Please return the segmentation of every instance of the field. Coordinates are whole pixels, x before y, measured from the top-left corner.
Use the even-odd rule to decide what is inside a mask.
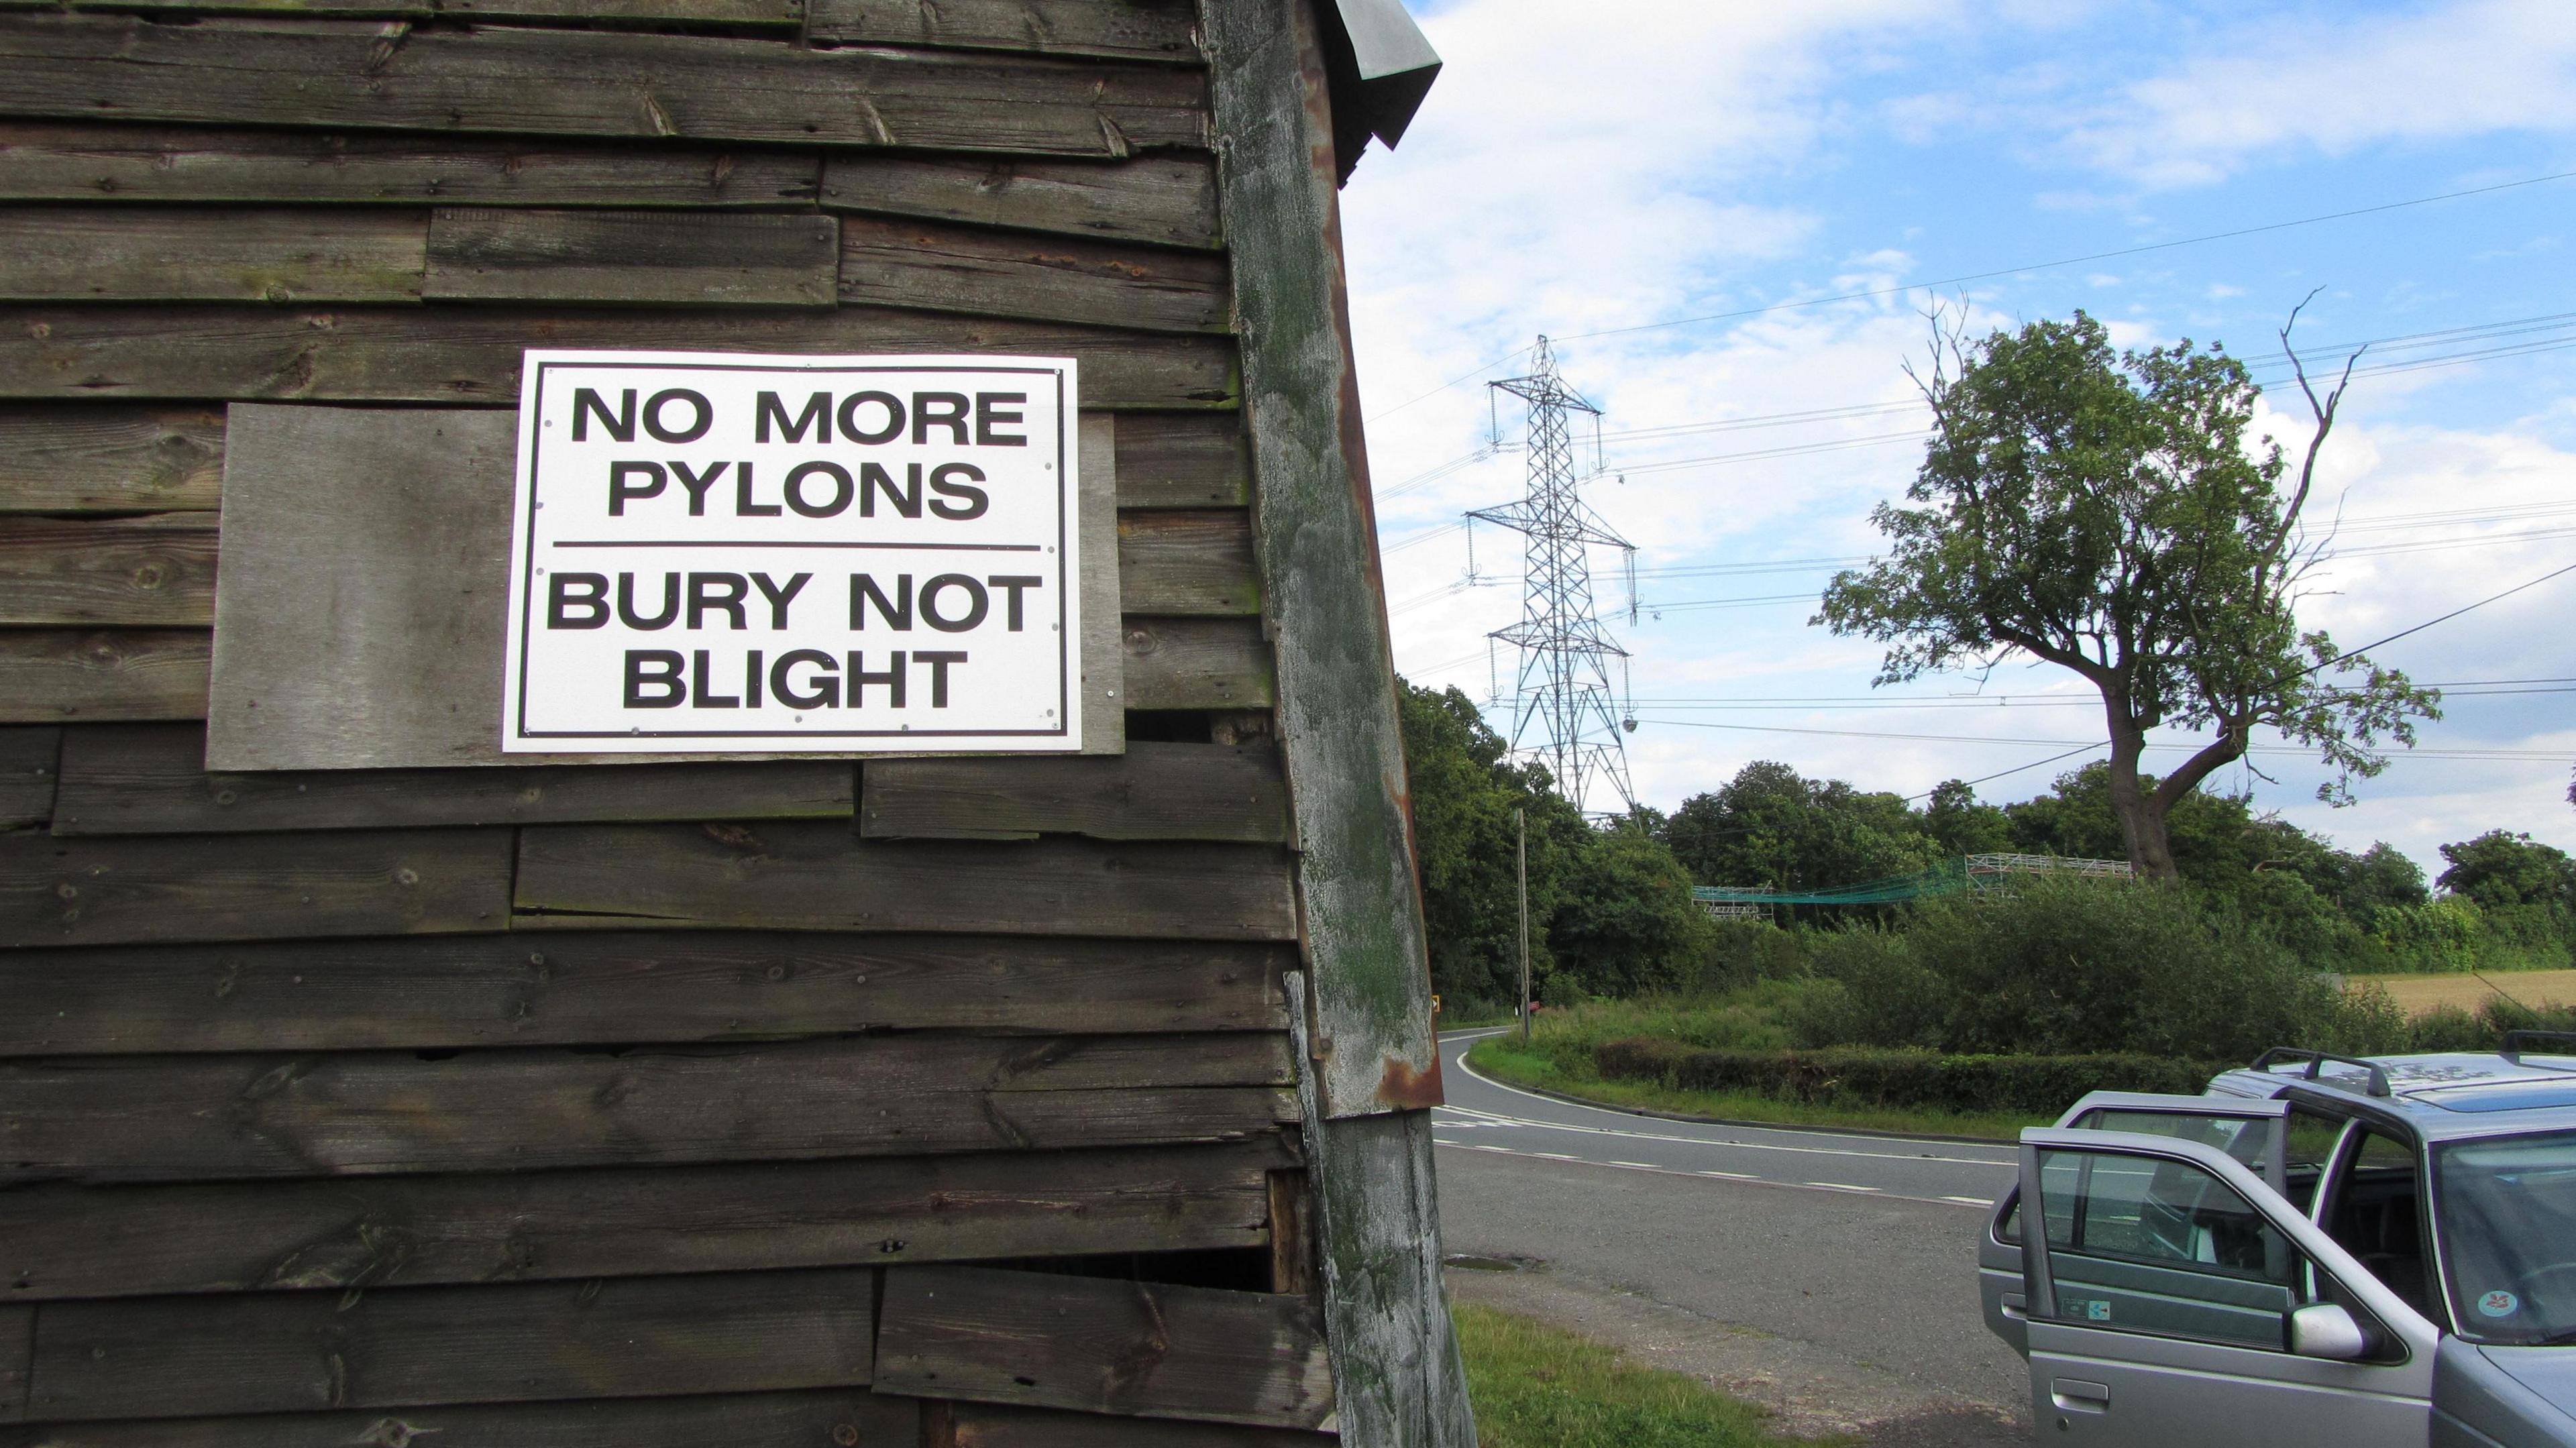
[[[2493,974],[2486,977],[2463,973],[2362,977],[2386,990],[2401,1010],[2412,1017],[2445,1005],[2473,1011],[2499,991],[2487,982],[2492,979],[2514,1000],[2534,1008],[2545,1004],[2576,1005],[2576,970],[2538,970]]]

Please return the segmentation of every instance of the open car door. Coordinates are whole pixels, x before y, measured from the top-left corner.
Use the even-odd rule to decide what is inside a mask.
[[[2085,1095],[2059,1119],[2058,1128],[2136,1132],[2198,1142],[2218,1148],[2264,1176],[2276,1190],[2287,1190],[2287,1101],[2214,1096],[2098,1091]],[[1998,1202],[1979,1241],[1979,1278],[1981,1305],[1989,1329],[2027,1356],[2025,1274],[2019,1222],[2020,1189],[2016,1187]]]
[[[2416,1447],[2427,1442],[2437,1332],[2234,1154],[2180,1135],[2055,1128],[2023,1132],[2021,1181],[2028,1349],[2035,1423],[2052,1442],[2139,1448],[2201,1443],[2332,1444],[2339,1448]]]

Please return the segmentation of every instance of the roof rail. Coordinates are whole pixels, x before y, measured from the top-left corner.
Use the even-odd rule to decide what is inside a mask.
[[[2329,1063],[2358,1067],[2367,1073],[2367,1094],[2374,1097],[2389,1098],[2392,1094],[2385,1071],[2381,1066],[2364,1058],[2288,1047],[2275,1047],[2264,1052],[2249,1069],[2267,1072],[2275,1062],[2304,1060],[2307,1064],[2302,1078],[2313,1081],[2319,1079],[2321,1068]]]
[[[2519,1066],[2524,1049],[2545,1042],[2557,1042],[2576,1047],[2576,1032],[2517,1029],[2505,1033],[2499,1054],[2509,1062]],[[2551,1051],[2541,1050],[2541,1054],[2576,1055],[2576,1048],[2565,1051]]]

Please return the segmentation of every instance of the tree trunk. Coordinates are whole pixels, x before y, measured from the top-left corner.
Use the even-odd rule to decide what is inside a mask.
[[[2144,741],[2143,732],[2114,717],[2111,729],[2112,747],[2109,765],[2109,801],[2124,833],[2129,859],[2137,878],[2165,881],[2179,879],[2167,831],[2167,806],[2157,793],[2142,786],[2139,767]]]

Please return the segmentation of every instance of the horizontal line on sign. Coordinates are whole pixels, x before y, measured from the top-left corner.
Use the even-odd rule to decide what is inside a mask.
[[[843,541],[694,540],[555,540],[549,546],[558,548],[756,548],[1037,552],[1045,546],[1037,544],[911,543]]]

